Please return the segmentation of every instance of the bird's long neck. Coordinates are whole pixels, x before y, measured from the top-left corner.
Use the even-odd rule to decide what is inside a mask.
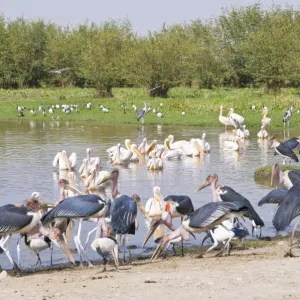
[[[118,190],[118,177],[119,176],[115,177],[112,179],[113,185],[112,191],[112,195],[114,199],[117,198],[118,194],[119,196],[120,194]]]
[[[27,234],[24,234],[24,241],[27,246],[30,246],[30,241],[29,243]]]
[[[211,183],[211,189],[213,197],[213,202],[217,202],[218,201],[217,190],[216,191],[217,183],[217,179],[215,180]]]
[[[147,220],[151,221],[151,219],[146,212],[144,206],[141,201],[136,201],[138,207],[141,212]]]
[[[223,110],[221,105],[220,110],[220,117],[222,117],[222,112]]]

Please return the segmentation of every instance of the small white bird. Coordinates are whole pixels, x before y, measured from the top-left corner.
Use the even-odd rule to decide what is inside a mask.
[[[110,237],[106,237],[104,238],[98,238],[93,241],[91,245],[92,250],[96,252],[101,256],[103,257],[104,265],[103,271],[106,271],[107,257],[105,256],[110,251],[114,259],[116,270],[119,265],[118,256],[118,244],[116,240],[114,238]]]
[[[181,112],[181,116],[185,116],[187,114],[184,112],[185,111]]]
[[[158,112],[157,115],[158,118],[163,118],[163,114],[160,112]]]
[[[164,106],[163,103],[158,104],[161,106],[159,107],[163,107]]]

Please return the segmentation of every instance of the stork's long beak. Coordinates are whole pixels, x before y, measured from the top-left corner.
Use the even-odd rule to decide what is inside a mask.
[[[144,248],[144,246],[145,246],[147,242],[153,234],[159,225],[162,224],[162,218],[156,218],[151,221],[151,222],[149,231],[148,231],[144,241],[142,245],[142,248]]]
[[[200,185],[199,186],[195,191],[196,192],[197,192],[205,188],[211,184],[211,182],[207,179]]]
[[[164,249],[168,242],[168,239],[164,238],[162,240],[157,247],[154,252],[150,260],[150,262],[152,262],[158,258]]]
[[[135,148],[133,150],[140,159],[144,162],[145,160],[144,156]]]

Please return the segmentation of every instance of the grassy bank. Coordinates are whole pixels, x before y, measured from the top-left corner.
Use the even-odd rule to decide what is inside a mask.
[[[47,120],[51,120],[53,115],[46,110],[46,116],[43,116],[38,110],[39,105],[43,104],[46,108],[53,104],[75,104],[79,105],[80,113],[73,112],[67,115],[59,109],[55,111],[54,116],[58,116],[63,120],[91,120],[106,123],[137,123],[136,119],[137,113],[133,111],[132,104],[135,104],[140,110],[143,106],[143,102],[148,101],[152,109],[159,107],[160,102],[164,105],[160,110],[164,116],[161,120],[152,112],[146,115],[145,120],[145,124],[176,124],[210,126],[221,126],[218,120],[219,108],[222,103],[224,107],[223,115],[227,114],[230,107],[234,108],[236,113],[241,114],[245,119],[245,123],[248,127],[259,128],[262,119],[261,112],[262,105],[266,105],[269,109],[269,115],[272,119],[272,128],[282,128],[282,115],[289,105],[294,105],[295,111],[300,108],[298,90],[294,89],[285,89],[277,96],[266,94],[261,89],[228,89],[202,90],[195,88],[175,88],[170,91],[168,99],[149,98],[145,89],[135,88],[121,88],[113,90],[114,98],[106,99],[95,99],[93,89],[61,88],[55,89],[35,89],[13,90],[0,90],[0,119],[19,119],[16,109],[17,105],[26,106],[27,109],[24,114],[24,119]],[[300,114],[294,114],[289,127],[295,127],[300,125]],[[110,113],[103,113],[99,108],[99,104],[109,108]],[[90,111],[83,105],[89,102],[93,103],[93,107]],[[125,114],[121,106],[124,102],[129,109]],[[37,113],[33,116],[29,114],[29,108],[34,108]],[[250,105],[257,105],[256,111],[250,111]],[[183,111],[187,114],[184,116],[180,116]]]
[[[256,170],[254,174],[254,177],[255,181],[268,181],[270,185],[272,169],[272,166],[265,166],[257,169]],[[294,169],[295,170],[300,170],[300,167],[295,165],[280,165],[280,169],[283,171]]]

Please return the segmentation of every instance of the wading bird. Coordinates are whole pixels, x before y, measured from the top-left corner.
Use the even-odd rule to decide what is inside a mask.
[[[97,218],[98,222],[99,230],[102,225],[104,217],[106,216],[108,210],[108,206],[106,201],[102,200],[98,195],[91,194],[89,195],[81,195],[68,198],[62,201],[54,208],[42,217],[42,221],[45,226],[52,222],[55,219],[79,219],[79,223],[77,235],[73,238],[79,255],[81,264],[82,264],[82,255],[85,257],[89,265],[92,266],[88,258],[82,245],[80,240],[80,236],[82,224],[83,219],[92,218]]]
[[[237,127],[241,128],[244,122],[244,118],[241,115],[234,113],[234,109],[232,108],[230,108],[229,112],[227,117],[237,126],[234,127],[238,128]]]
[[[189,240],[190,234],[197,233],[201,233],[211,229],[220,224],[226,220],[237,216],[241,216],[247,212],[247,208],[238,204],[240,203],[216,202],[211,202],[199,208],[193,212],[189,216],[185,216],[180,227],[165,236],[157,247],[153,254],[151,258],[151,262],[157,259],[160,254],[163,250],[166,245],[172,240],[176,239],[180,236],[185,240]],[[168,220],[168,218],[163,218],[162,220],[168,227],[169,223],[164,220]]]
[[[289,106],[287,110],[284,112],[283,117],[283,121],[284,127],[287,122],[288,126],[289,128],[289,122],[292,116],[293,107],[291,106]]]
[[[280,156],[284,158],[283,163],[284,164],[285,164],[287,159],[293,160],[296,162],[298,162],[299,161],[297,156],[296,155],[293,151],[291,147],[289,147],[289,144],[281,143],[278,140],[278,135],[274,133],[273,137],[270,138],[269,141],[274,140],[272,146],[270,147],[274,148],[275,152],[275,154],[279,154]],[[300,141],[298,140],[297,140],[298,142]]]
[[[237,128],[237,125],[233,122],[232,121],[229,117],[226,117],[222,115],[223,113],[223,107],[221,104],[220,109],[219,119],[220,123],[223,123],[221,124],[225,125],[225,129],[227,129],[227,126],[231,126]]]
[[[142,109],[138,112],[137,121],[141,120],[141,123],[144,124],[144,117],[148,110],[147,106],[147,102],[144,102],[144,106],[143,109]]]

